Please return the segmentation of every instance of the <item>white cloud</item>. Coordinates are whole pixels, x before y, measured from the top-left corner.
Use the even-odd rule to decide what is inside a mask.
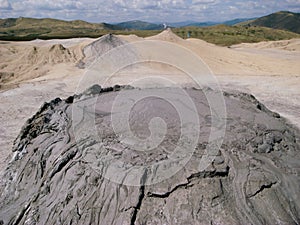
[[[0,10],[12,10],[12,7],[9,1],[7,0],[0,0]]]
[[[287,0],[288,3],[295,4],[300,4],[300,0]]]
[[[217,0],[192,0],[192,3],[195,4],[214,4],[218,2]]]
[[[169,22],[189,20],[200,21],[220,21],[237,18],[246,17],[253,17],[265,15],[276,11],[285,10],[296,11],[300,10],[300,0],[284,0],[280,1],[272,0],[256,0],[252,1],[248,0],[158,0],[154,1],[146,0],[38,0],[0,0],[0,17],[17,17],[21,16],[34,17],[53,17],[61,19],[81,19],[96,22],[116,22],[135,19],[160,22]]]

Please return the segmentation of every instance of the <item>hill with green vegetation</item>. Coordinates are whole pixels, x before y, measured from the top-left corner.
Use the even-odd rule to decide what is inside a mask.
[[[19,41],[27,41],[37,39],[47,39],[89,37],[95,38],[110,33],[118,35],[119,34],[127,35],[132,34],[142,37],[147,37],[155,35],[161,32],[163,30],[157,28],[157,30],[144,30],[148,25],[148,29],[151,24],[138,21],[135,23],[135,30],[126,28],[119,25],[114,25],[103,23],[90,23],[78,20],[74,21],[67,21],[52,19],[16,18],[18,19],[0,19],[0,40]],[[264,41],[272,41],[296,38],[300,38],[299,34],[294,33],[282,30],[278,30],[264,27],[252,26],[241,26],[214,25],[216,26],[203,27],[187,26],[189,27],[174,28],[173,31],[179,36],[183,38],[189,37],[202,39],[208,42],[224,46],[228,46],[245,42],[249,43]],[[138,30],[136,26],[140,26]]]
[[[215,25],[217,26],[203,27],[191,27],[177,28],[172,30],[178,35],[183,38],[187,38],[188,36],[191,38],[196,38],[204,40],[208,42],[223,46],[228,46],[241,43],[254,43],[262,41],[274,41],[290,39],[295,38],[300,38],[300,35],[295,33],[286,31],[273,29],[264,27],[235,26],[221,25]]]
[[[44,39],[55,38],[87,37],[85,36],[94,37],[98,37],[111,30],[119,30],[123,29],[114,25],[103,23],[89,23],[81,20],[67,21],[60,20],[47,18],[43,19],[25,18],[21,17],[19,18],[0,19],[0,39],[5,40],[30,40],[38,38]]]
[[[295,13],[287,11],[279,11],[281,12],[274,13],[254,20],[247,23],[244,23],[244,25],[257,26],[267,27],[271,28],[284,30],[293,32],[298,33],[300,34],[300,13]]]

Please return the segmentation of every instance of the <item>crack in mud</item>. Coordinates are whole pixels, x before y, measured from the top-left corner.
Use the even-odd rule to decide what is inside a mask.
[[[165,121],[170,123],[165,143],[150,151],[138,151],[123,144],[110,126],[111,103],[121,88],[109,88],[105,89],[95,86],[91,90],[64,100],[57,100],[44,104],[41,108],[25,125],[15,142],[14,149],[15,156],[5,171],[0,184],[0,217],[4,224],[24,224],[29,221],[33,224],[88,224],[92,223],[107,224],[196,224],[200,221],[205,224],[222,222],[226,224],[275,224],[279,221],[286,221],[291,224],[300,222],[299,186],[298,166],[299,168],[299,131],[288,125],[285,120],[261,105],[257,108],[258,102],[252,95],[224,93],[228,110],[226,134],[220,150],[213,153],[214,157],[206,169],[200,170],[199,165],[208,145],[208,135],[211,128],[209,105],[205,103],[205,95],[199,90],[186,89],[198,106],[202,132],[197,145],[188,163],[167,179],[157,183],[149,184],[153,178],[162,175],[158,171],[166,171],[168,164],[157,163],[166,161],[173,148],[177,145],[176,121],[170,112]],[[100,100],[95,110],[97,133],[88,132],[91,125],[86,115],[91,113],[92,109],[87,109],[78,114],[78,130],[72,130],[72,105],[78,103],[87,105],[100,96]],[[152,98],[150,102],[145,101],[141,107],[143,113],[133,111],[133,128],[142,133],[149,128],[144,123],[146,114],[151,118],[157,116],[154,107],[158,102],[160,107],[166,107]],[[125,180],[131,176],[139,185],[124,185]],[[126,89],[124,93],[132,91],[137,95],[145,90]],[[106,177],[107,173],[112,178],[118,178],[119,183],[115,183]],[[136,168],[145,168],[138,173],[129,173]],[[119,168],[124,169],[124,173],[114,172]],[[76,140],[74,131],[80,134]],[[279,218],[273,218],[274,213]]]

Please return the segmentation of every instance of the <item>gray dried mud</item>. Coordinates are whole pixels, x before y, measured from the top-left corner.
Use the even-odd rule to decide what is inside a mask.
[[[93,42],[84,47],[83,50],[84,59],[80,60],[79,64],[78,62],[78,67],[81,68],[86,68],[92,64],[97,59],[101,56],[113,49],[118,47],[127,43],[127,42],[116,36],[111,34],[107,34]]]
[[[128,87],[102,89],[97,85],[80,95],[72,96],[65,100],[57,99],[43,105],[37,113],[25,124],[14,145],[14,156],[4,173],[0,191],[0,224],[296,224],[300,224],[299,153],[299,142],[300,132],[291,126],[276,113],[272,112],[250,95],[237,92],[233,93],[224,93],[227,115],[219,120],[226,121],[226,132],[220,151],[206,152],[209,141],[209,135],[212,130],[222,128],[225,123],[212,124],[212,114],[205,94],[209,93],[214,94],[213,90],[184,89],[195,104],[197,110],[193,112],[199,119],[199,127],[200,133],[196,148],[174,157],[174,146],[178,145],[182,127],[192,126],[195,124],[180,124],[180,116],[173,106],[159,98],[151,97],[144,99],[136,104],[130,113],[128,120],[133,133],[141,139],[149,137],[150,133],[148,125],[152,118],[161,117],[165,122],[167,131],[161,144],[151,151],[138,151],[127,146],[119,140],[120,136],[115,134],[112,126],[111,115],[121,113],[114,110],[113,103],[118,95],[139,96],[145,93],[172,92],[179,106],[187,108],[176,93],[176,89],[132,89]],[[179,167],[178,172],[160,182],[154,182],[167,168],[168,162],[170,167]],[[182,166],[180,158],[188,155],[189,161]],[[211,159],[206,167],[202,168],[203,157]],[[96,133],[91,133],[90,122],[94,122]],[[133,181],[133,186],[124,184],[129,180]],[[189,134],[183,134],[184,138],[189,141]],[[137,172],[133,172],[137,168],[144,168]],[[113,173],[121,170],[125,173]]]

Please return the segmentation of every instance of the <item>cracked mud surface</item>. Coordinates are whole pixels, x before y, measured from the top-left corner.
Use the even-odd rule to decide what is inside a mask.
[[[206,151],[209,144],[209,135],[214,128],[220,129],[225,124],[213,124],[211,111],[205,93],[215,91],[190,89],[185,90],[194,102],[197,110],[189,113],[198,115],[199,127],[192,123],[180,123],[181,116],[172,104],[155,97],[146,98],[134,105],[128,119],[132,132],[142,140],[151,136],[151,119],[159,117],[165,122],[166,134],[158,146],[148,151],[136,149],[121,141],[122,131],[116,134],[112,126],[111,116],[120,114],[113,106],[114,101],[119,94],[136,96],[168,90],[172,93],[173,89],[145,89],[111,88],[105,89],[95,86],[81,95],[70,97],[66,100],[56,99],[43,105],[37,113],[25,124],[14,145],[14,156],[3,176],[0,192],[0,223],[7,224],[296,224],[300,224],[299,155],[299,130],[292,127],[279,115],[270,111],[251,95],[240,93],[224,93],[227,115],[223,118],[226,122],[226,132],[220,150],[211,152]],[[177,152],[173,149],[181,144],[182,127],[190,127],[186,130],[200,129],[197,145],[195,149]],[[174,100],[183,108],[188,109],[178,95]],[[173,171],[169,168],[178,168],[175,173],[165,177],[164,172]],[[190,141],[192,132],[183,134],[184,140]],[[205,157],[209,159],[206,167],[201,166]],[[133,185],[124,185],[132,182]]]

